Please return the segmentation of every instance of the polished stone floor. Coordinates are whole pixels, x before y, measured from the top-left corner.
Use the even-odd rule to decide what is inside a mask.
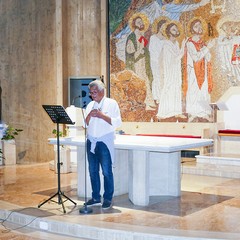
[[[236,239],[240,239],[240,179],[236,179],[183,174],[181,179],[182,189],[182,197],[152,197],[150,205],[146,207],[134,206],[128,199],[127,195],[114,197],[114,205],[112,209],[103,211],[100,207],[92,207],[93,213],[89,214],[79,214],[79,209],[83,207],[84,200],[76,196],[77,173],[61,174],[61,191],[76,203],[76,207],[69,199],[64,204],[67,213],[63,214],[63,207],[56,202],[48,201],[38,209],[38,205],[57,192],[57,174],[49,169],[48,163],[43,164],[7,166],[0,166],[0,240],[7,239],[59,239],[113,239],[140,239]],[[40,222],[40,229],[36,226]]]

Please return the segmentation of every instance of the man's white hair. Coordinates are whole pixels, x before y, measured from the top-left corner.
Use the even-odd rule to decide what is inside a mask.
[[[90,90],[91,87],[97,86],[98,90],[101,91],[105,90],[105,86],[103,82],[100,80],[95,80],[91,82],[90,82],[88,86]]]

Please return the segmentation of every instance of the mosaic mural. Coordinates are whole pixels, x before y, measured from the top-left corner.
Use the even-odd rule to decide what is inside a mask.
[[[216,102],[229,87],[240,86],[240,6],[239,0],[177,0],[109,0],[109,9],[110,29],[109,33],[110,43],[110,69],[111,97],[116,99],[119,103],[124,121],[150,122],[212,122],[212,114],[210,103]]]

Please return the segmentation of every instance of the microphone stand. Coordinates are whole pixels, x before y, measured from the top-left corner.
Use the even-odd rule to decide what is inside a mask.
[[[74,97],[72,101],[72,105],[76,106],[75,105],[75,101],[77,98],[81,98],[81,95]]]
[[[85,165],[85,172],[84,170],[85,174],[85,202],[83,207],[81,209],[80,207],[79,213],[84,214],[88,214],[93,212],[93,210],[89,207],[87,205],[87,147],[86,140],[87,142],[86,127],[86,123],[84,115],[83,108],[81,108],[82,110],[82,114],[84,122],[84,134],[85,138],[84,147],[84,153],[85,159],[84,157]]]
[[[76,99],[80,98],[82,100],[86,95],[86,92],[84,91],[82,91],[81,94],[73,98],[72,102],[72,106],[73,104],[75,107],[75,103]],[[80,107],[83,108],[84,108],[84,103],[81,101],[80,102]]]

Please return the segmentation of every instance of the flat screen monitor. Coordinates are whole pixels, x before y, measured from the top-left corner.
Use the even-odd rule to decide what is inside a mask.
[[[91,81],[97,80],[101,80],[101,77],[99,76],[82,76],[78,77],[69,77],[68,82],[68,106],[73,105],[76,107],[82,108],[86,108],[87,104],[92,100],[89,94],[89,90],[88,86]]]

